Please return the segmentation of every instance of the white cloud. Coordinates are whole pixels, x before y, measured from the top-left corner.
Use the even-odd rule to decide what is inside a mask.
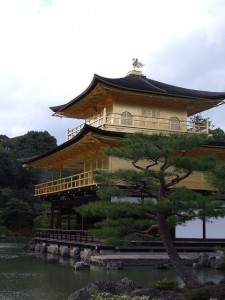
[[[94,73],[108,77],[123,77],[132,67],[131,63],[133,57],[137,57],[145,63],[144,71],[147,77],[173,84],[197,89],[216,90],[225,90],[225,61],[224,57],[225,43],[224,32],[225,22],[225,4],[223,0],[108,0],[51,0],[0,0],[0,37],[1,41],[0,54],[0,95],[1,107],[0,118],[1,134],[12,136],[23,134],[30,130],[47,130],[57,138],[60,143],[65,141],[66,128],[76,123],[75,120],[61,120],[51,117],[51,112],[47,107],[68,102],[83,91],[90,82]],[[221,128],[225,128],[221,115],[225,111],[221,106],[218,113],[216,109],[212,116]]]

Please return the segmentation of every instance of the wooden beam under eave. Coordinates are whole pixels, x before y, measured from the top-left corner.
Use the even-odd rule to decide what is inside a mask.
[[[216,158],[220,160],[225,161],[225,147],[220,146],[204,145],[203,146],[196,149],[195,149],[188,151],[187,155],[193,157],[207,156],[212,155],[216,157]]]
[[[122,144],[122,139],[115,138],[94,134],[90,134],[85,137],[81,140],[76,143],[53,154],[29,164],[30,167],[41,168],[55,169],[59,169],[63,167],[63,169],[68,168],[70,164],[78,162],[80,164],[86,159],[95,155],[101,155],[107,147],[113,146],[117,147]]]
[[[86,119],[91,117],[96,112],[94,107],[98,108],[99,112],[105,107],[109,100],[107,96],[107,92],[104,88],[102,84],[98,83],[94,89],[80,101],[76,102],[72,105],[65,109],[62,113],[63,116],[71,118]]]

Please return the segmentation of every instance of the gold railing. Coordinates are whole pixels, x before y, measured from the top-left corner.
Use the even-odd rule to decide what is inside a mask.
[[[97,115],[93,118],[88,120],[86,120],[86,122],[80,125],[75,128],[71,129],[67,129],[67,140],[71,139],[72,138],[78,134],[82,129],[84,126],[84,124],[87,124],[92,126],[98,128],[102,126],[106,123],[106,114],[105,109],[104,111]]]
[[[84,123],[80,125],[75,128],[71,129],[67,129],[67,140],[69,140],[78,134],[84,126],[85,123]]]
[[[200,133],[204,133],[208,134],[208,122],[196,123],[192,121],[183,121],[175,118],[168,119],[166,118],[162,118],[146,117],[142,116],[134,115],[127,119],[122,118],[122,114],[114,113],[107,113],[106,115],[106,110],[103,110],[103,112],[91,119],[86,120],[86,124],[88,124],[94,127],[115,131],[120,127],[121,131],[128,132],[134,132],[139,130],[149,132],[185,132]],[[83,127],[85,125],[83,124],[75,128],[67,130],[67,140],[68,140],[77,135]],[[178,122],[172,122],[172,120],[176,119]]]
[[[51,181],[39,184],[35,186],[35,192],[34,196],[38,196],[48,194],[74,189],[83,187],[88,186],[94,185],[95,183],[93,179],[93,174],[92,170],[87,172],[81,173],[74,175],[66,177],[65,177]]]

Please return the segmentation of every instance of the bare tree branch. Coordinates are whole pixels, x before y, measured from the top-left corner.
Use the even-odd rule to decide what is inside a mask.
[[[156,159],[155,162],[146,166],[145,169],[148,169],[158,164],[158,161]]]
[[[153,214],[148,212],[144,212],[144,216],[148,217],[147,218],[156,220],[156,216]]]
[[[175,185],[189,176],[190,176],[191,172],[192,171],[188,171],[185,175],[181,176],[180,177],[177,173],[176,176],[176,178],[174,178],[168,183],[163,186],[166,188],[167,188]]]
[[[132,165],[136,168],[140,170],[144,170],[144,168],[137,165],[136,164],[137,161],[132,161]]]
[[[149,234],[154,235],[152,236],[159,235],[159,228],[157,224],[155,224],[151,225],[147,230],[141,230],[135,229],[132,231],[142,234],[147,234],[145,235]]]

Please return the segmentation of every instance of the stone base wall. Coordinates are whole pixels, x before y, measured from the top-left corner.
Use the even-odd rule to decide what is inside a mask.
[[[53,244],[46,245],[46,243],[36,243],[35,247],[34,248],[35,252],[40,253],[46,253],[51,254],[54,256],[58,255],[58,256],[71,258],[75,260],[82,260],[87,262],[91,262],[90,261],[91,256],[96,255],[98,251],[87,248],[81,248],[73,246],[69,247],[65,245],[61,245]]]

